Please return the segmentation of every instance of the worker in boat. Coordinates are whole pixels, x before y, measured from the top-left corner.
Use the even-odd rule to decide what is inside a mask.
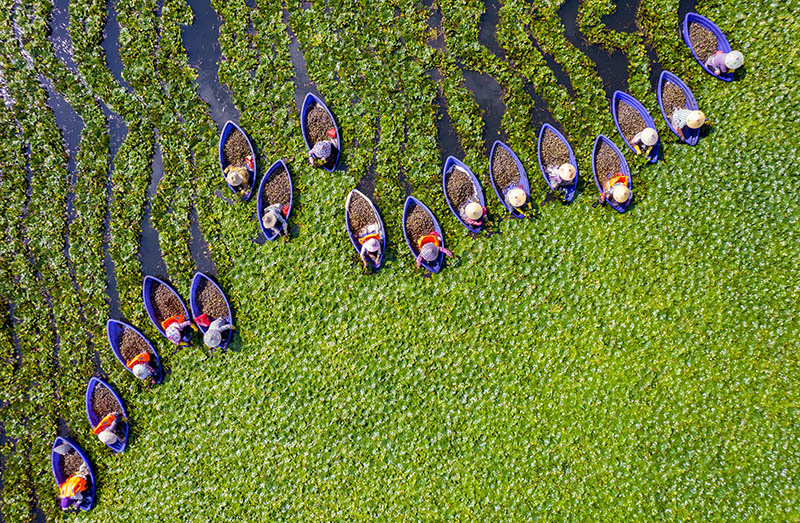
[[[126,362],[126,366],[131,370],[135,377],[141,380],[145,380],[154,375],[155,371],[149,364],[151,360],[151,356],[149,352],[143,352]]]
[[[658,141],[658,134],[656,129],[648,127],[636,134],[630,142],[637,155],[644,154],[648,154],[651,148],[655,146]]]
[[[169,341],[170,341],[176,345],[187,346],[189,343],[182,340],[183,335],[183,331],[186,327],[190,327],[196,331],[196,327],[182,315],[175,315],[168,318],[161,323],[162,327],[165,331],[165,334]]]
[[[738,51],[731,51],[726,53],[719,50],[707,58],[705,66],[712,71],[718,76],[722,74],[734,71],[743,65],[744,58],[742,53]]]
[[[528,204],[528,196],[524,190],[517,184],[513,184],[505,193],[505,204],[511,209],[525,216],[527,204]]]
[[[464,222],[473,227],[480,227],[486,215],[486,208],[482,205],[480,203],[469,200],[464,204],[463,204],[459,210],[460,217]]]
[[[286,219],[289,210],[288,205],[274,204],[266,208],[261,219],[264,228],[279,235],[283,235],[287,234],[288,227]]]
[[[361,246],[360,257],[365,268],[368,268],[367,257],[369,257],[376,266],[381,258],[381,245],[380,226],[377,224],[369,224],[360,230],[358,236],[358,241]]]
[[[112,412],[103,417],[98,424],[94,427],[93,432],[100,440],[102,443],[111,446],[123,440],[119,437],[116,432],[119,422],[122,421],[122,417],[120,413],[116,412]]]
[[[429,263],[436,261],[440,254],[443,253],[449,257],[452,257],[452,253],[442,246],[442,239],[438,232],[432,231],[433,232],[419,238],[417,243],[420,252],[416,259],[416,267],[419,268],[423,260]]]
[[[618,204],[623,204],[627,202],[631,196],[631,192],[628,186],[629,177],[621,172],[618,172],[603,184],[603,190],[600,195],[600,203],[612,200]]]
[[[235,166],[229,165],[224,170],[226,182],[232,187],[242,190],[247,184],[250,178],[250,172],[246,166]]]
[[[671,120],[672,126],[681,139],[685,140],[684,129],[687,127],[694,130],[699,129],[706,121],[705,114],[699,110],[692,110],[685,108],[679,108],[674,111]]]
[[[59,490],[60,506],[62,510],[67,510],[71,508],[78,508],[83,500],[83,492],[87,491],[89,487],[88,481],[89,475],[89,469],[85,462],[81,464],[76,474],[69,476],[66,481],[59,486]]]
[[[325,166],[334,155],[338,146],[338,141],[335,128],[331,128],[327,132],[329,139],[317,142],[309,152],[309,161],[312,166],[317,168]]]
[[[204,344],[209,348],[214,349],[220,346],[222,342],[222,333],[225,331],[234,329],[234,326],[224,318],[217,318],[209,324],[203,338]]]
[[[549,167],[547,171],[548,173],[548,180],[550,185],[553,189],[557,189],[561,187],[567,187],[573,184],[577,172],[574,166],[570,163],[565,163],[557,168],[553,167]]]

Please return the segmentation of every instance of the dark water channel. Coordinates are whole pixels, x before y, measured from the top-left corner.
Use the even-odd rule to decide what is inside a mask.
[[[565,27],[565,36],[574,46],[582,52],[593,62],[598,73],[602,80],[605,92],[610,100],[615,90],[627,91],[628,65],[628,59],[622,51],[610,51],[585,39],[578,25],[578,12],[580,0],[566,0],[559,11],[559,15]],[[632,24],[635,31],[635,21],[639,0],[626,0],[616,3],[616,10],[614,14],[605,16],[602,21],[612,30],[623,31]]]
[[[219,42],[219,31],[221,20],[219,16],[213,8],[209,0],[189,0],[188,3],[194,14],[193,25],[182,27],[182,34],[183,44],[187,54],[189,64],[197,70],[198,76],[196,80],[199,95],[209,105],[211,116],[220,129],[227,120],[238,122],[240,117],[240,113],[231,100],[230,90],[220,83],[218,73],[221,60],[221,48]]]
[[[108,67],[117,82],[132,93],[132,87],[122,78],[123,65],[119,50],[119,43],[120,27],[117,21],[117,17],[113,0],[108,0],[107,7],[107,16],[104,34],[104,38],[101,44],[105,54]]]
[[[151,180],[148,188],[144,216],[141,225],[141,240],[138,254],[142,267],[143,275],[152,275],[162,278],[167,278],[167,273],[160,248],[158,231],[153,227],[151,215],[152,207],[152,202],[157,191],[158,184],[164,175],[163,162],[160,145],[156,142],[153,158]]]
[[[115,266],[109,253],[110,231],[110,209],[112,201],[112,195],[114,164],[114,160],[128,132],[128,127],[120,116],[110,111],[107,107],[103,106],[103,110],[107,121],[109,132],[109,167],[106,191],[107,210],[104,220],[104,262],[107,294],[109,299],[110,313],[112,318],[121,318],[120,302],[115,273]]]

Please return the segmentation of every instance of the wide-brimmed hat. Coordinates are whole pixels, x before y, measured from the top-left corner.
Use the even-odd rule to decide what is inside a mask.
[[[474,202],[469,202],[465,207],[465,213],[468,218],[472,220],[479,220],[483,215],[483,210],[482,206],[478,203]]]
[[[739,51],[735,51],[728,52],[725,57],[725,64],[727,68],[733,70],[737,69],[743,65],[744,58],[743,54]]]
[[[226,175],[226,182],[230,185],[235,187],[241,185],[244,181],[242,174],[240,169],[234,168],[228,171]]]
[[[138,364],[133,367],[132,371],[135,377],[143,380],[150,377],[151,373],[147,365],[143,364]]]
[[[429,262],[432,262],[436,260],[440,253],[440,249],[435,244],[431,243],[427,243],[422,246],[421,253],[423,259]]]
[[[263,226],[267,229],[275,229],[278,222],[278,218],[275,211],[271,209],[267,209],[264,214],[262,218],[262,222]]]
[[[624,183],[618,183],[613,186],[612,191],[612,195],[614,200],[618,203],[623,203],[627,202],[630,196],[631,191]]]
[[[508,198],[509,202],[514,208],[518,208],[523,206],[527,200],[527,196],[524,190],[519,187],[511,189],[508,193]]]
[[[693,129],[698,129],[704,124],[706,119],[705,115],[702,111],[698,110],[694,110],[690,112],[687,118],[687,126]]]
[[[110,430],[105,430],[99,433],[98,436],[101,442],[107,445],[113,445],[119,441],[119,437]]]
[[[181,330],[177,326],[173,324],[165,329],[165,334],[168,339],[172,342],[176,344],[181,341]]]
[[[645,145],[649,146],[653,146],[657,143],[658,139],[658,135],[657,130],[649,127],[643,130],[641,136],[642,141]]]
[[[558,172],[559,177],[564,181],[571,181],[575,178],[576,174],[576,170],[574,166],[570,163],[564,163],[559,167]]]
[[[367,251],[371,253],[377,253],[379,250],[380,246],[380,242],[375,238],[371,238],[365,242],[364,245]]]
[[[211,348],[216,348],[221,344],[222,340],[222,335],[220,331],[216,329],[208,329],[204,335],[203,340],[205,345]]]

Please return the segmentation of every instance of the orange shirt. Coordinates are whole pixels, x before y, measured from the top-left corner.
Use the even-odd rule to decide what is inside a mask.
[[[60,485],[60,497],[67,498],[74,496],[74,495],[87,489],[87,483],[84,478],[76,476],[70,476],[64,483]]]
[[[378,233],[371,233],[361,238],[359,238],[359,243],[363,245],[364,244],[371,239],[374,239],[380,242],[380,237]]]
[[[621,183],[627,186],[628,182],[628,177],[621,173],[617,173],[614,177],[607,181],[604,185],[604,189],[607,191],[611,189],[615,185],[618,183]]]
[[[149,363],[150,359],[150,354],[146,352],[137,355],[132,359],[127,362],[126,365],[129,369],[133,369],[134,366],[138,364],[143,364]]]
[[[110,413],[105,416],[98,424],[93,430],[93,432],[96,436],[111,426],[116,420],[116,413]]]
[[[440,236],[434,230],[431,234],[423,236],[418,239],[418,248],[421,250],[424,245],[428,243],[433,243],[437,247],[441,246],[440,240]]]
[[[168,318],[161,323],[163,329],[167,329],[171,325],[175,323],[181,324],[186,321],[183,315],[175,315]]]

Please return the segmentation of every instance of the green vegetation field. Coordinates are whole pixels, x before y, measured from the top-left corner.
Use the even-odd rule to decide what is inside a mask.
[[[231,203],[217,164],[218,127],[200,96],[180,36],[193,14],[185,0],[116,0],[124,84],[114,79],[101,46],[107,13],[106,0],[72,0],[69,11],[74,70],[58,60],[46,35],[52,6],[47,0],[3,1],[0,11],[0,75],[6,107],[0,114],[0,313],[1,520],[12,522],[42,517],[85,521],[448,520],[795,520],[800,518],[799,243],[800,76],[800,6],[797,1],[698,0],[697,11],[716,21],[747,60],[738,82],[719,82],[701,70],[678,35],[678,0],[642,0],[636,34],[606,30],[600,19],[614,7],[605,0],[584,0],[578,22],[589,41],[627,55],[630,91],[648,106],[665,141],[664,160],[650,167],[632,161],[636,202],[625,215],[595,207],[589,153],[600,131],[620,144],[600,78],[589,59],[566,39],[557,1],[502,1],[496,37],[506,56],[492,54],[477,38],[483,3],[471,0],[437,0],[433,7],[406,0],[279,2],[275,0],[211,0],[222,19],[220,81],[229,88],[264,168],[278,158],[288,158],[296,189],[292,241],[259,245],[254,203]],[[505,90],[503,129],[528,171],[535,196],[542,202],[546,187],[538,171],[529,84],[563,127],[579,157],[582,191],[570,206],[547,202],[534,220],[502,220],[499,234],[471,238],[448,210],[441,189],[435,101],[440,92],[466,158],[482,182],[494,218],[506,214],[490,189],[481,111],[464,81],[462,69],[490,74]],[[238,331],[231,353],[209,359],[200,342],[175,354],[148,322],[141,301],[142,267],[137,255],[155,144],[164,156],[165,173],[150,204],[169,279],[186,298],[193,270],[188,224],[194,207],[220,281],[233,303]],[[289,44],[296,34],[311,78],[339,120],[346,171],[331,173],[310,169],[300,133]],[[164,384],[145,390],[116,362],[104,337],[110,309],[103,261],[112,260],[123,315],[156,343],[170,373]],[[343,228],[343,200],[368,168],[375,171],[375,199],[388,228],[388,261],[376,275],[364,276]],[[664,66],[687,80],[714,125],[697,147],[679,146],[667,130],[650,84],[649,46]],[[97,506],[87,514],[60,516],[49,460],[51,440],[68,429],[89,454],[99,478]],[[437,214],[454,257],[431,279],[414,269],[399,226],[405,191],[400,175]],[[96,370],[95,354],[110,382],[124,395],[133,425],[128,451],[114,456],[89,432],[83,397],[87,380]],[[68,157],[38,74],[62,94],[84,122],[73,185],[68,174]],[[125,140],[111,162],[106,111],[118,114],[127,125]],[[440,10],[445,47],[434,47],[428,17]],[[542,52],[561,66],[572,85],[560,84]],[[67,224],[68,204],[77,217]]]

